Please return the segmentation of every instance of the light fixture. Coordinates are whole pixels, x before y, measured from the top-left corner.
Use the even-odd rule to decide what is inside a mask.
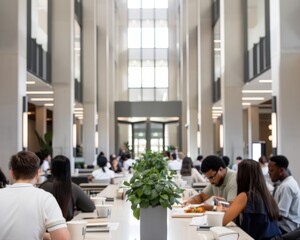
[[[23,106],[22,109],[22,145],[23,151],[26,151],[28,146],[28,100],[27,96],[23,96],[22,101]]]
[[[272,83],[272,80],[259,80],[259,83]]]
[[[220,141],[220,146],[222,152],[224,150],[222,150],[224,146],[224,138],[223,140],[224,136],[223,121],[223,116],[221,116],[220,119],[219,135]]]
[[[54,103],[45,103],[44,106],[54,106]]]
[[[28,85],[32,85],[37,83],[34,81],[26,81],[27,86]]]
[[[242,100],[263,100],[266,98],[262,97],[242,97]]]
[[[73,135],[72,139],[72,143],[74,151],[74,156],[76,156],[76,152],[75,152],[77,140],[76,137],[77,139],[77,135],[76,122],[76,118],[74,114],[73,116],[73,124],[72,135]]]
[[[245,106],[250,106],[252,104],[249,102],[242,102],[242,105]]]
[[[55,99],[51,98],[31,98],[31,101],[52,101]]]
[[[272,113],[271,117],[272,125],[272,151],[273,155],[276,155],[277,153],[277,111],[276,100],[276,96],[273,96],[272,99]]]
[[[53,91],[27,91],[26,94],[36,95],[53,94]]]
[[[242,90],[242,93],[272,93],[272,90]]]

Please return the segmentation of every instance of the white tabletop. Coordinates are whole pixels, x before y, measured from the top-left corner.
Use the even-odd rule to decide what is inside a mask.
[[[140,236],[139,221],[134,218],[131,210],[129,201],[119,199],[115,199],[112,210],[112,214],[110,219],[102,219],[98,220],[94,219],[90,221],[110,222],[112,229],[108,232],[99,232],[87,233],[85,240],[106,240],[110,239],[115,240],[140,240]],[[202,231],[200,232],[196,230],[196,226],[190,226],[189,224],[193,218],[172,218],[170,209],[168,211],[168,240],[193,240],[197,239],[201,240],[212,240],[214,239],[210,231]],[[100,194],[103,196],[111,197],[117,192],[117,186],[111,185]],[[238,227],[229,227],[233,230],[239,232],[239,240],[250,240],[253,239]],[[81,219],[85,217],[96,217],[96,212],[92,213],[81,213],[74,218],[76,219]]]

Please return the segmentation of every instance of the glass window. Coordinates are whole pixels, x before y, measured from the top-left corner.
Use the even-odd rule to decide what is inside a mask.
[[[142,101],[155,101],[155,98],[154,94],[155,92],[153,88],[149,89],[142,89]]]
[[[168,48],[168,28],[166,27],[160,27],[155,29],[155,47],[158,48]]]
[[[168,0],[155,0],[155,8],[168,8]]]
[[[156,81],[155,82],[155,87],[160,88],[168,88],[168,67],[156,67],[155,76]]]
[[[136,27],[129,27],[128,30],[128,48],[141,48],[141,29]]]
[[[154,67],[152,66],[146,66],[148,67],[143,67],[142,70],[142,87],[145,88],[154,88]]]
[[[142,0],[142,8],[146,9],[147,8],[154,8],[154,0]]]
[[[141,8],[141,0],[127,0],[127,5],[129,9]]]
[[[129,62],[128,73],[128,88],[140,88],[141,86],[141,68],[140,61],[131,61]]]
[[[129,89],[128,94],[129,94],[128,99],[129,97],[129,101],[142,101],[141,93],[141,89]]]

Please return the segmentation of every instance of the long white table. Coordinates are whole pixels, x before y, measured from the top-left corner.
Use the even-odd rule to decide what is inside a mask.
[[[110,219],[100,219],[101,222],[109,221],[115,229],[108,232],[99,232],[87,233],[85,240],[130,240],[140,240],[140,236],[139,221],[134,218],[131,210],[129,201],[119,199],[115,199],[113,203],[112,214]],[[200,232],[196,230],[196,226],[189,226],[190,221],[191,223],[191,218],[172,218],[171,211],[168,210],[168,240],[196,240],[194,239],[203,240],[212,240],[214,239],[210,231],[202,231]],[[99,194],[107,197],[112,197],[116,195],[117,188],[118,187],[114,185],[110,185]],[[241,229],[235,226],[236,227],[229,227],[233,230],[239,233],[239,240],[251,240],[252,238]],[[96,212],[92,213],[81,213],[77,215],[74,219],[82,219],[86,217],[95,217],[97,216]]]

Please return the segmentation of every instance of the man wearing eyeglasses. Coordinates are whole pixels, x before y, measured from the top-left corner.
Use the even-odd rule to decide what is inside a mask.
[[[224,162],[219,156],[210,155],[205,158],[202,163],[201,167],[201,171],[205,176],[210,183],[207,187],[205,187],[201,193],[192,197],[182,204],[185,205],[189,204],[198,204],[204,202],[213,196],[218,196],[223,198],[230,203],[233,201],[237,194],[236,173],[230,169],[226,167]],[[206,210],[216,210],[217,206],[205,204],[204,206]]]

